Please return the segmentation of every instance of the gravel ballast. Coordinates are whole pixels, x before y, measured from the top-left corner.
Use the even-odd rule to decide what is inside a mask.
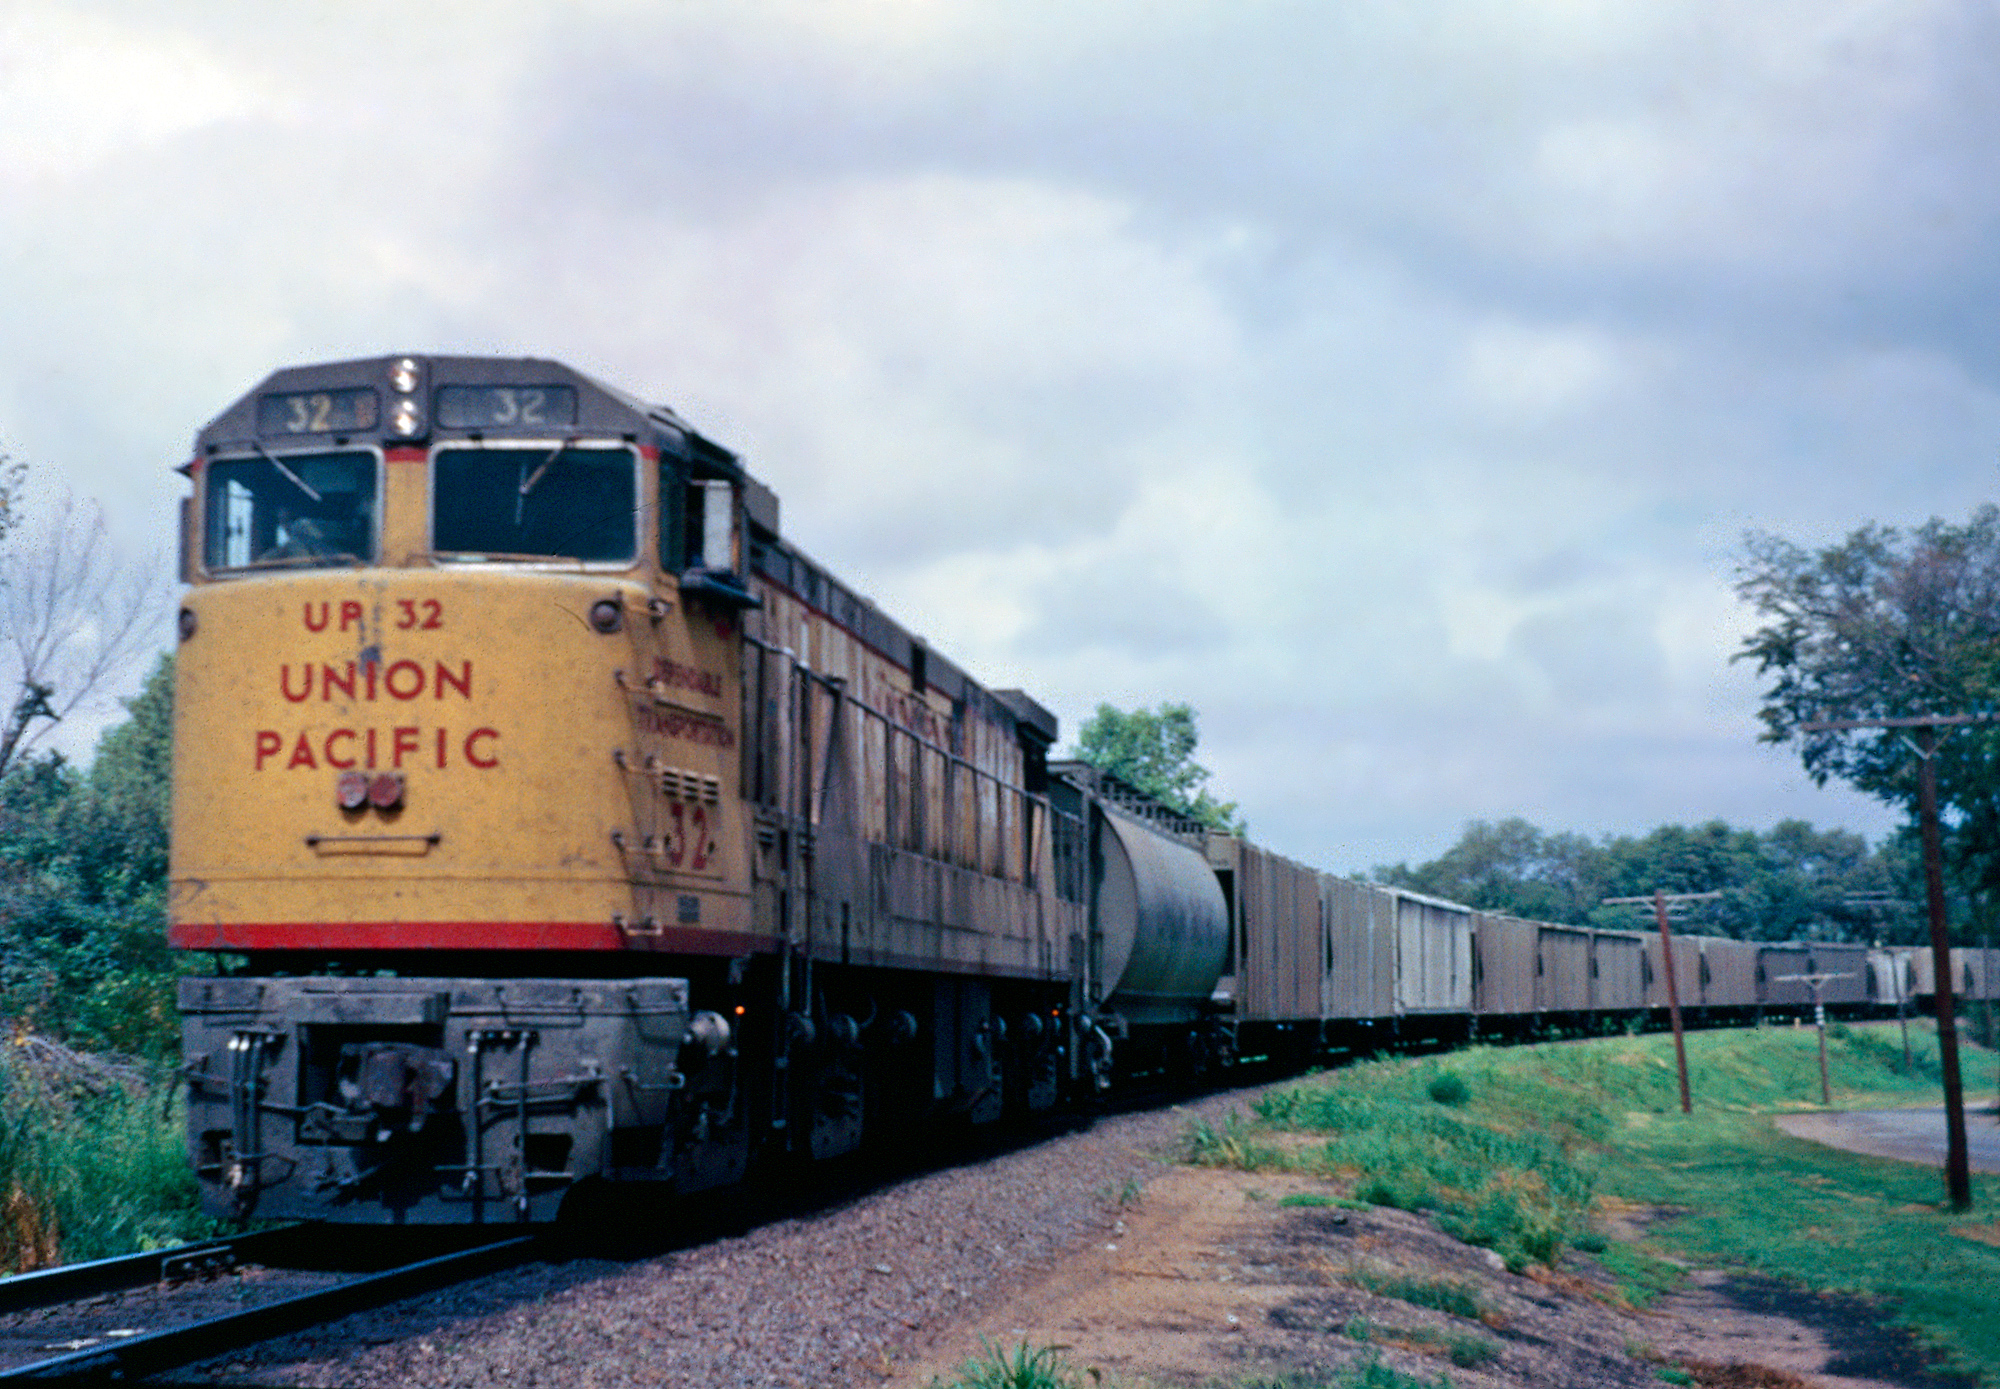
[[[1145,1179],[1193,1121],[1243,1105],[1248,1092],[1233,1092],[1183,1106],[1105,1118],[1086,1129],[1003,1154],[909,1178],[809,1215],[774,1220],[746,1232],[632,1264],[590,1259],[530,1266],[272,1342],[175,1375],[180,1383],[251,1382],[274,1385],[361,1386],[853,1386],[878,1384],[895,1363],[1113,1225],[1120,1196]]]

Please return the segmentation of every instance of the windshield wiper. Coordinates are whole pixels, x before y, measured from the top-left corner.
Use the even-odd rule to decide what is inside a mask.
[[[521,525],[524,517],[525,499],[538,484],[567,446],[565,443],[558,443],[554,450],[530,474],[525,474],[518,486],[514,522],[516,528]]]
[[[558,444],[556,448],[544,459],[538,467],[519,484],[518,492],[520,497],[525,498],[535,488],[551,466],[567,448],[567,444]]]
[[[271,453],[259,442],[252,442],[257,452],[287,479],[300,489],[316,504],[323,504],[324,500],[321,494],[308,484],[295,472]]]

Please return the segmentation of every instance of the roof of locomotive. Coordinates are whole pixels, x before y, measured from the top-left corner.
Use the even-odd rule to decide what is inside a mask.
[[[260,409],[268,397],[310,392],[373,390],[396,400],[407,398],[424,405],[438,388],[457,386],[534,388],[563,385],[576,391],[575,415],[559,432],[579,434],[611,434],[665,446],[676,455],[701,454],[706,461],[740,473],[738,456],[702,436],[668,407],[650,404],[548,358],[397,355],[289,367],[274,372],[212,420],[196,436],[196,451],[205,454],[232,447],[254,447],[275,433],[290,438],[333,436],[336,430],[275,430],[260,422]],[[419,408],[413,428],[396,429],[390,411],[376,411],[371,424],[338,431],[344,441],[373,440],[391,446],[418,444],[434,437],[462,437],[490,432],[480,426],[452,427],[439,424]],[[409,387],[398,390],[394,379],[399,368],[407,368]]]

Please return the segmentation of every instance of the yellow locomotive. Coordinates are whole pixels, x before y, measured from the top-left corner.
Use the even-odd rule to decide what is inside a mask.
[[[402,356],[280,370],[200,431],[190,466],[176,698],[171,941],[218,964],[181,987],[192,1155],[213,1212],[396,1222],[543,1220],[587,1184],[631,1179],[685,1192],[734,1181],[762,1157],[828,1158],[944,1114],[980,1121],[1049,1107],[1106,1079],[1112,1039],[1095,1019],[1108,987],[1092,981],[1088,862],[1147,830],[1077,799],[1053,808],[1047,759],[1056,720],[1023,692],[985,690],[783,539],[776,496],[684,421],[546,360]],[[1226,947],[1221,896],[1197,849],[1160,839],[1122,910],[1168,901],[1173,951],[1196,960],[1176,1017],[1201,1011]]]

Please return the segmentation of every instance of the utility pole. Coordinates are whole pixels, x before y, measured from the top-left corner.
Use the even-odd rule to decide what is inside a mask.
[[[1602,905],[1652,905],[1663,946],[1663,964],[1677,1064],[1682,1109],[1685,1114],[1692,1114],[1691,1091],[1679,1003],[1673,943],[1669,925],[1669,903],[1679,905],[1696,901],[1717,900],[1724,895],[1720,892],[1667,894],[1657,888],[1650,897],[1603,898]]]
[[[1833,980],[1856,977],[1850,974],[1812,973],[1813,974],[1776,976],[1773,982],[1807,982],[1812,989],[1818,1038],[1819,1065],[1822,1082],[1823,1106],[1831,1108],[1830,1085],[1826,1041],[1826,1016],[1821,993],[1824,984]]]
[[[1953,1210],[1964,1211],[1972,1204],[1963,1092],[1952,989],[1951,965],[1946,918],[1935,760],[1939,728],[1987,721],[1996,716],[1984,713],[1806,722],[1798,726],[1801,732],[1908,729],[1917,735],[1912,747],[1919,759],[1919,811],[1935,983],[1934,998],[1947,1122],[1947,1181]]]

